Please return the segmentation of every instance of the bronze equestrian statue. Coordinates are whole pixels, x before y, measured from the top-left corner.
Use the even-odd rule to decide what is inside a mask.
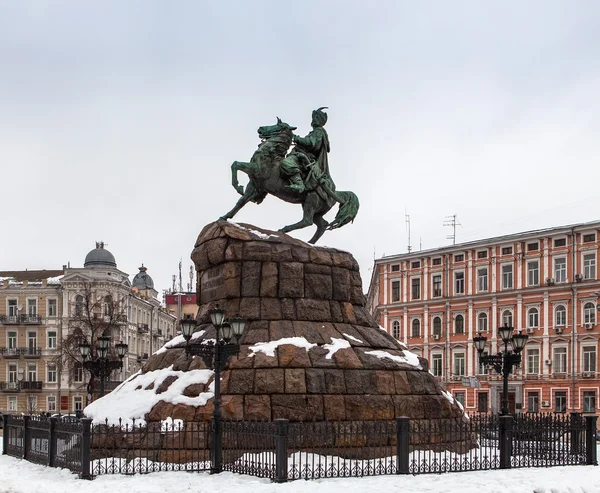
[[[271,194],[287,202],[303,204],[303,217],[301,221],[284,227],[279,230],[285,233],[315,224],[318,228],[309,242],[314,243],[322,236],[327,229],[335,229],[354,221],[359,208],[358,197],[352,191],[336,191],[334,182],[330,176],[327,155],[330,149],[329,139],[324,127],[327,120],[327,114],[323,112],[323,108],[313,111],[312,120],[313,130],[304,138],[293,135],[295,128],[277,118],[276,125],[259,127],[258,132],[261,142],[249,162],[234,161],[232,165],[232,185],[241,196],[234,208],[220,218],[225,220],[230,219],[248,202],[262,203],[267,194]],[[330,224],[322,217],[338,202],[339,210],[334,220]],[[249,176],[249,182],[245,189],[238,183],[237,171],[243,171]],[[295,146],[290,153],[285,156],[293,141]]]

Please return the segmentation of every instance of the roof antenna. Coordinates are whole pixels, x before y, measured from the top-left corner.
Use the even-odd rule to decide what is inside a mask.
[[[405,210],[405,221],[408,233],[408,244],[407,249],[408,253],[410,253],[412,249],[411,244],[411,232],[410,219],[410,215],[406,213],[406,208]]]
[[[452,228],[453,231],[452,234],[447,236],[447,239],[451,239],[452,240],[452,244],[455,245],[456,243],[456,227],[457,225],[462,227],[462,225],[458,222],[456,214],[450,216],[446,216],[446,218],[443,224],[443,226],[453,227]]]

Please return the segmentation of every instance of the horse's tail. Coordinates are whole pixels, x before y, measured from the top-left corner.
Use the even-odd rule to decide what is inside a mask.
[[[359,201],[357,195],[350,191],[336,191],[335,194],[341,200],[338,212],[335,218],[328,226],[328,230],[339,228],[349,223],[354,221],[359,209]]]

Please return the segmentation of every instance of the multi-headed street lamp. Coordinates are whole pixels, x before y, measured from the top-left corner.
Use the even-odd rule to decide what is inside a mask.
[[[215,339],[197,343],[189,343],[197,325],[196,319],[182,319],[180,323],[182,334],[186,342],[186,355],[197,355],[201,357],[208,368],[214,369],[213,429],[212,465],[210,473],[221,473],[222,460],[221,398],[220,389],[220,373],[230,356],[238,354],[240,350],[239,342],[245,328],[246,320],[240,317],[225,319],[225,311],[218,307],[210,311],[211,322],[216,331]]]
[[[122,342],[114,345],[119,359],[117,360],[108,360],[108,352],[110,344],[110,337],[103,336],[98,338],[96,349],[97,359],[87,359],[91,356],[91,345],[85,341],[79,345],[80,353],[83,359],[83,366],[95,377],[99,378],[100,382],[100,397],[104,397],[104,385],[105,381],[110,375],[113,370],[121,369],[124,366],[122,361],[128,350],[128,345]]]
[[[521,331],[514,333],[514,328],[506,325],[498,329],[498,334],[504,344],[504,350],[495,355],[482,355],[488,338],[480,334],[472,339],[479,354],[479,361],[483,364],[493,367],[497,372],[503,376],[503,391],[501,415],[509,415],[508,396],[508,378],[514,366],[518,366],[521,362],[521,352],[524,348],[529,337]],[[509,343],[511,347],[509,350]]]

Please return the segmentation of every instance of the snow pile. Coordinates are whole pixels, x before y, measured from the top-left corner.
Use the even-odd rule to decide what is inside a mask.
[[[143,374],[139,373],[134,375],[117,387],[114,391],[95,401],[84,409],[85,416],[92,418],[94,423],[103,424],[107,418],[109,424],[118,424],[121,417],[124,421],[134,419],[140,424],[145,424],[144,418],[159,401],[163,401],[173,404],[182,404],[190,406],[204,406],[214,395],[214,382],[210,386],[208,392],[204,392],[196,397],[188,397],[183,394],[186,388],[193,384],[207,384],[213,374],[213,370],[174,371],[171,365],[168,369],[160,369]],[[157,390],[165,379],[172,376],[178,377],[162,394],[156,394]],[[154,384],[150,390],[146,388]]]
[[[174,419],[171,417],[167,417],[166,419],[161,421],[161,431],[165,432],[168,431],[179,430],[183,429],[184,423],[184,421],[180,419]]]
[[[61,275],[60,276],[52,277],[47,278],[47,284],[54,285],[60,284],[61,279],[65,276]]]
[[[185,339],[182,335],[178,335],[166,343],[159,349],[152,354],[156,355],[161,354],[165,352],[169,349],[177,346],[181,344],[185,344]],[[191,342],[201,337],[205,334],[206,330],[202,330],[192,334]]]
[[[274,357],[275,351],[279,346],[288,344],[306,349],[307,351],[313,347],[317,346],[318,344],[310,343],[303,337],[290,337],[268,342],[259,342],[248,348],[252,353],[250,357],[254,356],[258,352],[263,352],[266,356]]]
[[[405,363],[415,367],[422,370],[418,357],[413,353],[407,350],[404,350],[404,356],[394,355],[386,351],[380,350],[376,350],[374,351],[365,351],[365,355],[366,354],[372,355],[380,359],[389,359],[398,363]]]
[[[362,343],[364,342],[359,339],[358,339],[348,334],[344,333],[343,332],[344,337],[345,337],[350,340],[360,343]]]
[[[333,354],[335,354],[338,350],[347,348],[351,347],[349,342],[345,340],[331,337],[332,343],[323,345],[323,348],[328,349],[328,354],[324,357],[327,359],[332,359]]]

